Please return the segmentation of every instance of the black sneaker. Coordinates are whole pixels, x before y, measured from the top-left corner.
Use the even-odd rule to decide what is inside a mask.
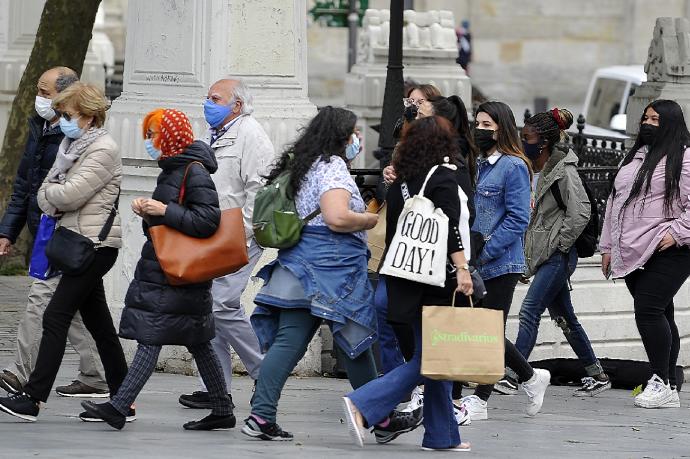
[[[85,409],[88,416],[101,419],[117,430],[121,430],[124,426],[127,418],[114,408],[110,402],[100,404],[96,404],[90,401],[81,401],[81,406]]]
[[[184,424],[183,427],[186,430],[197,430],[201,431],[222,430],[230,429],[236,427],[236,417],[232,414],[224,416],[219,416],[211,414],[198,421],[191,421]]]
[[[260,424],[252,415],[245,420],[245,424],[241,430],[243,434],[255,438],[268,441],[292,441],[294,437],[291,433],[282,430],[277,423],[268,423]]]
[[[406,412],[394,411],[389,419],[389,423],[386,427],[376,426],[372,429],[377,443],[382,444],[388,443],[404,433],[410,432],[417,428],[423,421],[423,406],[411,412]]]
[[[608,376],[604,375],[605,379],[601,379],[590,377],[582,378],[582,387],[576,390],[572,395],[580,397],[594,396],[611,388],[611,382]]]
[[[22,391],[22,385],[19,380],[17,376],[11,372],[7,370],[3,370],[3,372],[0,376],[0,387],[10,394],[18,393]]]
[[[191,394],[184,394],[179,397],[178,402],[182,405],[188,408],[197,409],[204,409],[211,410],[212,406],[210,398],[209,393],[205,391],[196,391]],[[235,406],[233,402],[231,394],[227,394],[230,399],[231,410],[232,408],[234,410]]]
[[[39,411],[39,402],[35,401],[28,395],[22,392],[9,395],[8,397],[0,397],[0,410],[1,410],[11,415],[28,421],[36,422]]]
[[[518,382],[509,376],[506,376],[494,384],[493,391],[503,395],[515,395],[518,391]]]
[[[64,386],[58,386],[55,390],[58,395],[65,397],[92,398],[109,398],[109,390],[103,390],[97,389],[82,382],[75,379],[71,384]]]
[[[104,422],[106,421],[102,418],[90,415],[88,412],[85,411],[79,414],[79,419],[85,422]],[[134,408],[130,408],[126,417],[125,418],[125,422],[132,422],[137,419],[136,412]]]

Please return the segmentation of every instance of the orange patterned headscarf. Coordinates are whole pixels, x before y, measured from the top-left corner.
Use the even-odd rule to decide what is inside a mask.
[[[186,147],[193,143],[194,137],[190,121],[184,113],[178,110],[172,109],[157,109],[147,114],[142,123],[143,136],[146,137],[149,130],[157,133],[152,137],[153,146],[161,150],[161,159],[178,155],[184,151]]]

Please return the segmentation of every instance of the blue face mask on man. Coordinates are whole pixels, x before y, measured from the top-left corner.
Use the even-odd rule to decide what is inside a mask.
[[[64,116],[61,116],[59,120],[59,125],[61,130],[65,136],[71,139],[77,139],[83,135],[84,129],[80,128],[77,122],[78,117],[74,117],[67,121]]]
[[[352,143],[348,144],[345,151],[345,156],[348,161],[352,161],[359,153],[360,149],[360,143],[359,139],[357,135],[353,133],[352,136]]]
[[[204,115],[206,120],[209,125],[213,128],[219,127],[219,126],[231,112],[232,108],[232,105],[222,105],[214,103],[212,100],[208,99],[204,103]]]
[[[157,160],[160,158],[161,154],[161,150],[155,148],[152,143],[152,139],[144,139],[144,144],[146,151],[153,160]]]

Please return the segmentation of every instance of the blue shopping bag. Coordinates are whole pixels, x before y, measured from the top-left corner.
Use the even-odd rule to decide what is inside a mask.
[[[46,247],[55,230],[57,218],[44,214],[41,217],[41,218],[35,238],[29,266],[29,276],[39,279],[45,280],[60,274],[58,270],[52,269],[45,252]]]

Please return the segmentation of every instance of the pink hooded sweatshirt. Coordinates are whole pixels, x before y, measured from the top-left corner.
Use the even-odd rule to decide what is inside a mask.
[[[678,244],[682,246],[690,245],[690,148],[685,149],[680,180],[680,197],[673,203],[670,215],[665,215],[664,208],[665,174],[666,157],[659,162],[652,175],[650,192],[645,195],[645,183],[637,197],[623,210],[623,205],[630,195],[633,182],[647,152],[647,147],[643,146],[634,156],[633,160],[621,169],[615,179],[615,196],[610,196],[607,202],[606,211],[600,241],[600,253],[610,253],[613,278],[622,278],[645,264],[656,251],[657,246],[667,232],[671,234]]]

